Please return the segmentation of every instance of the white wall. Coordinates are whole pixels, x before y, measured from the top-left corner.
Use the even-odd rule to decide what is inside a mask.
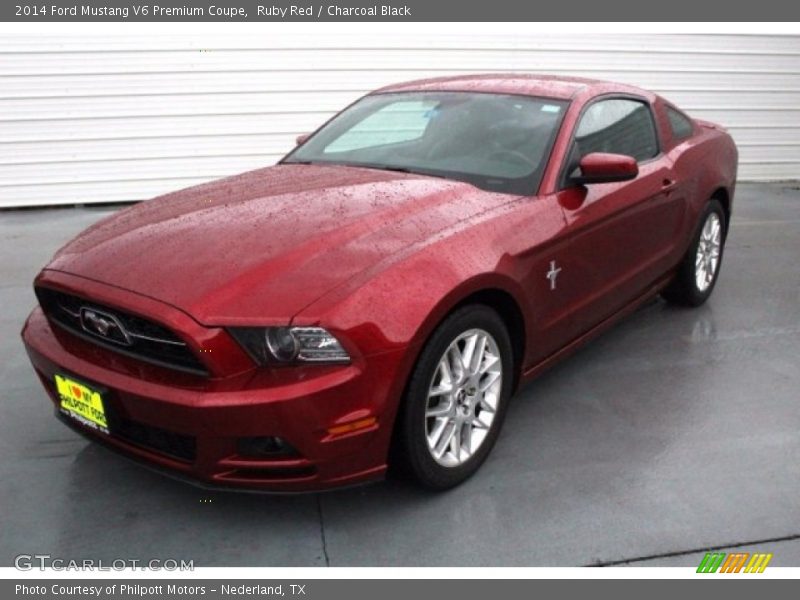
[[[312,130],[334,112],[368,90],[391,82],[445,74],[493,71],[516,71],[588,76],[632,83],[660,92],[694,116],[728,125],[740,148],[740,178],[744,180],[800,179],[800,36],[736,35],[535,35],[304,36],[223,37],[219,36],[58,37],[8,36],[0,37],[0,207],[136,200],[274,162],[293,146],[295,134]]]

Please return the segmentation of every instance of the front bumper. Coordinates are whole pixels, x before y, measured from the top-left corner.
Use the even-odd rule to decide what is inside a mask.
[[[68,420],[70,425],[86,436],[142,462],[202,485],[270,491],[301,492],[357,484],[384,476],[398,387],[393,384],[402,362],[401,351],[385,352],[346,366],[255,369],[226,378],[204,378],[152,367],[138,374],[132,368],[134,361],[109,355],[109,360],[97,360],[104,352],[95,345],[52,326],[39,308],[35,309],[23,328],[23,339],[34,368],[58,411],[59,400],[53,383],[56,372],[72,376],[105,390],[106,409],[114,417],[107,435]],[[236,444],[242,437],[279,436],[297,450],[295,455],[262,457],[242,456]],[[349,423],[373,420],[372,424],[353,431],[332,434],[330,430]]]

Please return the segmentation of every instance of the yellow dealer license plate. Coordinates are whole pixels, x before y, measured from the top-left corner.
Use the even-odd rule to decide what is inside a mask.
[[[60,400],[60,408],[62,412],[85,425],[108,434],[108,424],[101,393],[84,384],[65,376],[56,374],[55,381]]]

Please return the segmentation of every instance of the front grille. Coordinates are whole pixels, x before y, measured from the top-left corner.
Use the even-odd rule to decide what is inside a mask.
[[[179,434],[126,419],[120,419],[113,427],[111,434],[131,443],[184,461],[193,462],[196,456],[196,439],[192,436]]]
[[[208,376],[208,371],[191,350],[177,335],[168,329],[147,319],[76,296],[48,288],[36,288],[36,294],[45,313],[50,320],[65,329],[82,338],[119,353],[161,366]],[[93,330],[86,326],[86,319],[94,320],[99,318],[106,334],[100,334],[100,327]]]
[[[195,437],[179,434],[133,421],[122,419],[116,419],[111,429],[111,437],[121,440],[135,446],[148,450],[185,462],[194,462],[197,454]],[[102,443],[105,442],[105,436],[96,434],[59,410],[55,410],[57,418],[76,431]],[[50,381],[44,380],[48,385]]]

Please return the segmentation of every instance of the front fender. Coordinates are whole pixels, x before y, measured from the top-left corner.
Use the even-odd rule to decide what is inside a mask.
[[[496,258],[492,261],[486,253],[474,252],[485,257],[480,261],[457,262],[449,252],[447,261],[434,247],[416,254],[369,279],[350,293],[334,302],[318,302],[296,316],[292,323],[300,325],[323,325],[339,338],[354,358],[354,362],[366,369],[375,362],[372,357],[395,352],[398,360],[392,373],[384,373],[386,394],[372,400],[376,413],[383,422],[393,424],[408,380],[424,344],[436,327],[456,306],[475,293],[486,290],[499,290],[514,299],[524,314],[525,308],[522,292],[515,280],[504,271],[504,261]],[[378,443],[389,449],[391,426],[379,436]],[[451,240],[447,248],[454,248]]]
[[[321,301],[305,309],[295,317],[292,324],[303,325],[322,324],[333,332],[340,334],[357,347],[359,354],[366,355],[422,345],[436,327],[455,307],[473,294],[489,290],[501,291],[511,297],[524,315],[529,312],[525,297],[520,286],[500,257],[490,260],[483,252],[484,259],[476,262],[474,257],[483,254],[475,251],[467,260],[458,261],[444,257],[433,249],[414,255],[371,278],[334,303]]]

